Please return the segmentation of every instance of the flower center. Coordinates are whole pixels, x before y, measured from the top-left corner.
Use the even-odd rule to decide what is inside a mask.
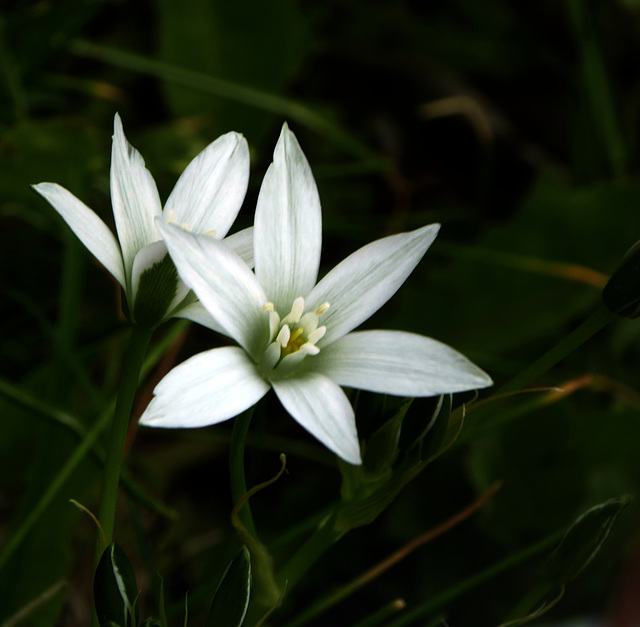
[[[304,312],[305,305],[303,297],[299,297],[294,300],[290,313],[281,319],[273,304],[269,302],[264,305],[263,310],[269,315],[270,335],[269,342],[260,361],[263,372],[268,373],[277,368],[280,373],[298,364],[308,355],[318,355],[319,349],[315,344],[326,334],[326,326],[319,326],[319,318],[329,309],[329,303],[324,303],[312,311]]]

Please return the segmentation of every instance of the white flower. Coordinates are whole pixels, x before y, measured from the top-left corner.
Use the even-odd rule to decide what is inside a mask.
[[[111,169],[111,197],[118,239],[96,214],[66,189],[55,183],[40,183],[34,187],[56,210],[89,250],[116,279],[124,290],[129,310],[135,321],[153,324],[175,315],[190,318],[217,329],[210,317],[194,298],[187,298],[188,288],[177,279],[175,268],[168,260],[166,247],[157,228],[156,219],[160,217],[163,223],[175,223],[195,233],[214,235],[219,240],[226,235],[237,215],[246,193],[249,173],[249,153],[246,141],[238,132],[225,134],[205,148],[188,166],[179,179],[162,210],[156,185],[139,152],[127,142],[119,115],[115,114]],[[247,229],[226,239],[226,243],[235,249],[248,263],[252,264],[252,229]]]
[[[171,371],[154,390],[155,395],[139,422],[155,427],[200,427],[232,418],[258,401],[272,386],[287,411],[307,430],[339,456],[355,465],[361,462],[354,412],[340,385],[402,396],[430,396],[486,387],[492,383],[488,375],[451,348],[427,337],[399,331],[351,331],[374,313],[397,291],[437,236],[439,224],[377,240],[349,256],[316,284],[321,252],[321,212],[318,194],[310,168],[295,138],[285,125],[275,150],[274,160],[265,177],[257,203],[254,236],[255,274],[232,251],[215,240],[194,235],[171,226],[158,225],[180,274],[216,320],[239,345],[214,349],[194,356]]]

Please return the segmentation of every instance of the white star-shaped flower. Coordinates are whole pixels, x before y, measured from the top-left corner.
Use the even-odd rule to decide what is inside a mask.
[[[351,331],[377,311],[401,286],[436,237],[440,225],[430,225],[414,231],[386,237],[359,249],[317,282],[321,248],[321,208],[313,175],[296,139],[285,124],[274,153],[274,161],[267,172],[258,198],[254,229],[255,274],[234,252],[213,239],[195,235],[170,225],[158,224],[180,275],[217,322],[240,345],[218,348],[195,355],[172,370],[156,387],[153,398],[139,422],[154,427],[201,427],[232,418],[258,401],[271,387],[294,419],[331,450],[351,464],[362,463],[353,410],[340,385],[400,396],[429,396],[481,388],[492,384],[488,375],[452,348],[427,337],[399,331]]]
[[[140,153],[127,142],[119,115],[115,114],[110,183],[113,210],[118,239],[98,216],[75,196],[58,184],[46,182],[33,186],[57,211],[87,248],[115,278],[123,288],[130,313],[135,321],[152,325],[176,315],[193,319],[218,330],[208,314],[193,298],[187,298],[188,288],[176,278],[174,265],[162,261],[168,256],[166,246],[158,230],[156,219],[163,223],[174,223],[194,233],[205,234],[221,239],[227,234],[237,215],[246,194],[249,172],[249,153],[246,141],[240,134],[232,132],[219,137],[193,159],[178,180],[163,209],[153,177],[147,169]],[[248,263],[252,264],[252,229],[246,229],[224,240]]]

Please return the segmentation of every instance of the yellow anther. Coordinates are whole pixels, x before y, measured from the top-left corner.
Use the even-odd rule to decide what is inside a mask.
[[[320,316],[324,314],[330,307],[330,303],[328,302],[324,302],[324,303],[317,307],[314,312],[317,316]]]
[[[272,302],[268,302],[264,304],[262,308],[262,311],[265,312],[275,311],[274,305]]]

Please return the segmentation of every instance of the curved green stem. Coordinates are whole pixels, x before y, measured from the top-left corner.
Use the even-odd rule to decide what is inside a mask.
[[[230,443],[229,460],[230,482],[231,494],[234,507],[247,492],[245,475],[244,458],[245,446],[247,434],[253,413],[255,407],[252,407],[235,418]],[[251,511],[249,502],[247,501],[238,512],[238,516],[243,526],[253,537],[256,537],[256,530]]]
[[[116,507],[124,446],[133,402],[138,383],[144,357],[152,335],[152,329],[134,325],[124,362],[123,371],[110,433],[101,491],[99,519],[108,545],[112,542],[115,521]]]

